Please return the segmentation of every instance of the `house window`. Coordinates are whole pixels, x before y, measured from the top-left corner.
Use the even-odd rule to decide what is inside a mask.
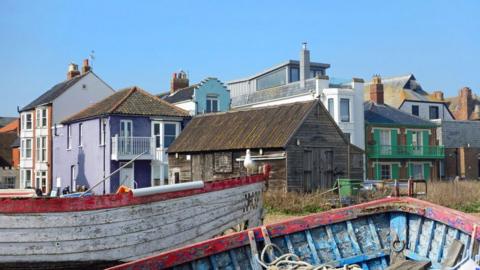
[[[27,130],[31,130],[32,128],[32,114],[30,113],[25,113],[27,114],[22,114],[22,119],[21,117],[22,125],[22,129]]]
[[[257,79],[256,78],[257,90],[261,90],[269,88],[286,84],[286,68],[284,67],[264,75]]]
[[[22,139],[21,144],[21,154],[22,158],[30,159],[31,158],[32,148],[32,139],[28,138],[29,139]]]
[[[344,133],[345,137],[347,138],[348,142],[351,142],[351,134],[349,133]]]
[[[340,107],[341,121],[344,122],[350,122],[350,103],[349,99],[343,98],[341,98],[340,101]]]
[[[213,96],[207,96],[206,105],[206,111],[207,113],[214,112],[218,112],[218,102],[219,104],[218,98],[219,97],[215,96],[211,95]]]
[[[154,163],[156,164],[152,164],[152,186],[156,186],[165,185],[169,184],[168,177],[168,165],[160,163]]]
[[[429,106],[429,119],[439,119],[439,108],[436,106]]]
[[[32,184],[32,170],[30,169],[23,169],[25,170],[21,170],[21,175],[20,175],[23,186],[23,188],[31,188]]]
[[[291,68],[290,69],[290,82],[294,82],[299,81],[299,68],[293,67]]]
[[[101,118],[100,120],[99,118],[99,145],[103,146],[104,144],[105,146],[105,122],[104,124],[105,119]]]
[[[72,191],[76,191],[76,169],[75,165],[72,165],[70,169],[70,186]]]
[[[381,174],[381,179],[391,179],[391,165],[389,164],[382,164],[381,166],[380,164]]]
[[[412,170],[412,175],[413,179],[417,179],[422,180],[424,179],[424,171],[423,169],[424,167],[422,163],[413,163],[411,164]]]
[[[412,115],[419,116],[419,106],[417,105],[412,105]]]
[[[47,172],[45,171],[38,171],[36,174],[36,188],[42,189],[41,190],[43,194],[44,192],[44,195],[47,191]]]
[[[69,125],[67,127],[67,149],[71,149],[72,135],[72,127],[73,126]]]
[[[46,127],[47,125],[47,109],[45,108],[40,108],[42,109],[37,109],[36,114],[37,114],[36,119],[37,127]]]
[[[384,155],[389,155],[392,153],[391,140],[391,131],[386,129],[383,129],[379,131],[380,137],[380,143],[379,141],[380,147],[380,153]]]
[[[332,98],[328,98],[328,110],[330,113],[333,118],[334,116],[334,99]]]
[[[47,137],[46,136],[36,137],[36,160],[40,162],[45,162],[46,160],[46,146],[47,140],[46,142]]]
[[[168,148],[173,142],[175,140],[177,133],[176,135],[177,124],[169,123],[165,123],[164,126],[164,148]]]
[[[78,145],[81,146],[83,145],[83,137],[82,139],[83,133],[83,124],[81,123],[79,123],[79,138]]]
[[[15,183],[16,177],[14,176],[5,176],[4,178],[3,176],[3,181],[0,181],[0,189],[14,189],[15,187]]]

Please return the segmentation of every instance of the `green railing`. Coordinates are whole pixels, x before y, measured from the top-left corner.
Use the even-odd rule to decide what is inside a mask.
[[[399,145],[395,146],[385,145],[376,145],[372,146],[367,146],[367,156],[370,158],[444,158],[445,155],[444,150],[444,146],[427,146]]]

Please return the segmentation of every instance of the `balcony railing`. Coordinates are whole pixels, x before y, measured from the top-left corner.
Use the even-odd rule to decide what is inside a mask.
[[[111,151],[113,160],[128,160],[133,158],[145,152],[139,159],[147,160],[154,159],[160,159],[160,155],[155,152],[158,152],[155,146],[153,137],[122,137],[116,136],[112,138],[112,147]]]
[[[370,158],[444,158],[445,155],[444,150],[444,146],[429,146],[399,145],[395,146],[385,145],[376,145],[372,146],[367,146],[367,156]]]

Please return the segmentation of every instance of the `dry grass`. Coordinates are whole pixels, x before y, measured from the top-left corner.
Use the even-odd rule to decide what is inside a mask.
[[[281,191],[273,191],[269,190],[264,194],[264,198],[265,208],[267,209],[268,213],[272,213],[288,215],[302,215],[312,213],[320,212],[328,210],[332,208],[332,204],[330,199],[324,195],[321,194],[321,191],[310,193],[285,192]]]
[[[292,216],[293,215],[302,215],[325,211],[338,206],[338,195],[334,194],[322,194],[322,191],[311,193],[305,193],[274,191],[267,191],[264,196],[265,207],[268,214]],[[428,183],[428,192],[426,198],[422,198],[437,204],[462,211],[470,213],[480,212],[480,181],[433,181]],[[366,201],[380,198],[389,195],[391,191],[386,191],[362,194],[360,201]]]
[[[475,212],[480,212],[480,181],[435,181],[428,184],[427,200],[440,205],[470,213]]]

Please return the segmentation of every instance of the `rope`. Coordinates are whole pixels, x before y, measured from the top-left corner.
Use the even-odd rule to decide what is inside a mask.
[[[274,253],[275,250],[282,253],[282,251],[277,245],[273,244],[266,244],[261,253],[260,257],[256,256],[255,257],[257,261],[264,269],[269,270],[362,270],[362,268],[356,264],[348,265],[338,268],[327,264],[323,264],[316,266],[311,265],[307,262],[300,260],[300,257],[295,254],[291,253],[287,253],[275,258]],[[265,255],[270,248],[269,253],[273,260],[269,263],[265,260]]]

